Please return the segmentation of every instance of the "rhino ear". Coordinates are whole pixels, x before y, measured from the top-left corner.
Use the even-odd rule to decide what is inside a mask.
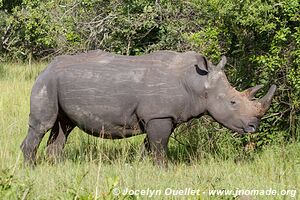
[[[203,58],[201,62],[198,63],[200,64],[196,64],[194,65],[197,73],[201,75],[207,75],[209,71],[208,68],[208,63],[205,57],[201,57]]]
[[[226,56],[222,56],[222,58],[218,65],[217,64],[217,68],[218,68],[222,70],[223,70],[225,65],[226,65],[227,61],[227,60]]]

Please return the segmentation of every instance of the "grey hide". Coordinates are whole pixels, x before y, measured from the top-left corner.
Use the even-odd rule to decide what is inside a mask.
[[[155,162],[159,164],[165,164],[165,158],[169,136],[178,124],[207,113],[211,115],[215,120],[234,131],[240,133],[253,132],[257,129],[260,119],[269,107],[277,86],[271,86],[268,93],[262,99],[252,100],[255,94],[262,86],[253,87],[243,92],[239,92],[230,85],[223,70],[226,60],[225,56],[216,67],[204,57],[194,52],[179,53],[170,51],[160,51],[141,56],[122,56],[104,52],[99,50],[70,56],[57,56],[38,77],[32,89],[30,104],[29,128],[28,133],[21,146],[26,164],[35,164],[37,149],[45,133],[51,128],[51,132],[47,145],[48,156],[58,157],[62,151],[69,134],[76,126],[91,135],[104,138],[117,139],[129,137],[142,133],[146,133],[144,144],[144,151],[152,154]]]

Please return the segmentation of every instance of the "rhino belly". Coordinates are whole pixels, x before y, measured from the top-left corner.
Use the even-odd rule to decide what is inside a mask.
[[[105,105],[90,106],[78,105],[70,105],[63,108],[62,107],[63,111],[71,121],[72,121],[82,130],[91,135],[104,138],[110,138],[114,139],[130,137],[134,135],[140,134],[141,131],[139,125],[138,120],[134,112],[129,112],[125,109],[121,109],[120,107]]]
[[[60,107],[67,117],[77,125],[81,129],[89,134],[100,137],[107,138],[119,138],[130,137],[141,132],[139,125],[138,118],[136,114],[137,99],[133,96],[128,94],[110,95],[93,91],[92,92],[81,90],[81,92],[68,90],[61,90],[59,101]]]

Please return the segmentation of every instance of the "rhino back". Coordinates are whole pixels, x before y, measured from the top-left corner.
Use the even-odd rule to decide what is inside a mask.
[[[183,95],[178,78],[179,73],[174,70],[170,71],[168,68],[168,60],[174,59],[175,54],[166,52],[162,54],[132,57],[122,56],[118,56],[107,53],[101,54],[97,56],[93,56],[89,59],[78,56],[72,56],[61,58],[50,65],[50,70],[53,76],[57,76],[58,86],[58,97],[60,106],[67,115],[83,129],[93,129],[97,131],[104,126],[111,129],[117,126],[121,127],[126,126],[132,127],[137,125],[139,119],[147,121],[153,118],[161,118],[168,117],[177,118],[182,109],[184,93]]]

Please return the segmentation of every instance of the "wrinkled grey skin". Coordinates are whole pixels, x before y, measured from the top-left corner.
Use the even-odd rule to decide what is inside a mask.
[[[101,51],[92,51],[92,52],[69,56],[61,56],[56,58],[38,77],[32,89],[30,104],[29,128],[28,133],[21,146],[24,156],[25,162],[31,164],[35,163],[37,149],[45,133],[51,128],[50,136],[47,145],[48,154],[55,157],[61,153],[69,134],[75,126],[92,135],[104,138],[117,139],[129,137],[142,133],[146,133],[144,144],[144,150],[152,153],[155,163],[164,164],[168,141],[173,129],[179,124],[207,113],[223,125],[241,134],[248,132],[253,132],[257,129],[260,119],[267,110],[277,87],[272,86],[266,96],[259,100],[252,100],[256,91],[262,86],[257,86],[242,92],[236,91],[229,83],[222,69],[226,63],[226,57],[222,58],[221,62],[216,67],[204,57],[194,52],[179,53],[168,51],[161,51],[142,56],[123,56],[115,55]]]

